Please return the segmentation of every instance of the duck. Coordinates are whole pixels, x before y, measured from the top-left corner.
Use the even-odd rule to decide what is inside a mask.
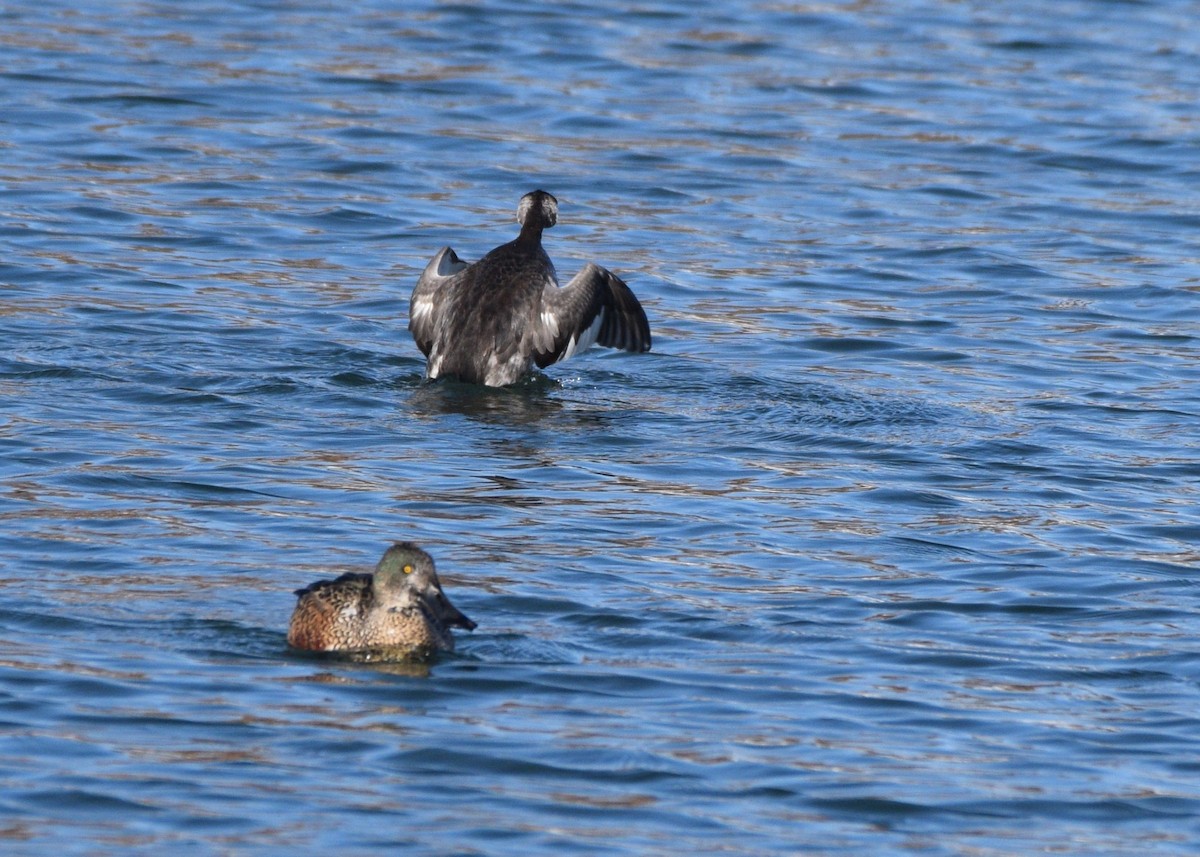
[[[540,370],[583,352],[593,344],[638,353],[651,349],[651,332],[644,309],[626,283],[606,268],[590,262],[563,287],[559,286],[555,268],[542,245],[543,232],[557,224],[558,199],[541,189],[522,195],[516,212],[521,231],[514,240],[495,248],[474,263],[464,262],[449,245],[438,251],[421,274],[411,294],[408,329],[427,360],[426,379],[450,378],[491,387],[509,386],[531,373],[535,364]]]
[[[412,542],[404,541],[388,547],[372,573],[347,573],[330,580],[320,580],[294,592],[299,597],[289,624],[287,643],[295,649],[307,651],[355,653],[379,660],[425,660],[440,651],[454,651],[453,626],[473,631],[477,624],[453,606],[444,593],[431,556]]]

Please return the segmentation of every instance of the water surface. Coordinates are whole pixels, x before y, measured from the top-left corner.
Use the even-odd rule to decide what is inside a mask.
[[[753,4],[711,12],[693,4],[325,3],[13,3],[0,10],[0,398],[0,850],[15,854],[406,853],[494,855],[1185,853],[1200,847],[1198,633],[1200,178],[1196,4],[1155,2],[977,3]],[[558,196],[561,218],[545,245],[565,277],[592,259],[625,277],[647,308],[656,339],[648,356],[592,352],[510,390],[422,384],[423,362],[405,329],[408,292],[425,261],[444,243],[471,259],[513,236],[516,201],[536,186]],[[295,589],[323,576],[369,568],[392,539],[416,539],[436,556],[449,595],[480,627],[433,665],[359,665],[297,655],[283,641]]]

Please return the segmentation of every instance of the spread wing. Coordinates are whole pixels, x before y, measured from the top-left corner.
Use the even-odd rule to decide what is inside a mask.
[[[408,327],[422,353],[428,358],[433,343],[436,319],[441,314],[440,308],[445,299],[441,287],[451,281],[462,271],[468,267],[468,263],[461,260],[448,245],[437,252],[426,267],[413,290],[410,301]]]
[[[627,284],[608,270],[593,263],[589,263],[562,289],[548,283],[543,293],[541,309],[533,335],[534,359],[540,369],[582,352],[594,344],[634,352],[650,351],[651,335],[645,312]]]

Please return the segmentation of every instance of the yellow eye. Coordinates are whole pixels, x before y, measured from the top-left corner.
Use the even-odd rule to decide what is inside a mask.
[[[402,569],[405,574],[411,574],[413,571],[413,565],[405,564]]]

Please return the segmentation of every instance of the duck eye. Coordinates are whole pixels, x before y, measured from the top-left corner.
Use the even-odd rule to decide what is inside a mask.
[[[409,564],[405,564],[402,569],[403,573],[407,574],[411,574],[413,571],[413,566]]]

